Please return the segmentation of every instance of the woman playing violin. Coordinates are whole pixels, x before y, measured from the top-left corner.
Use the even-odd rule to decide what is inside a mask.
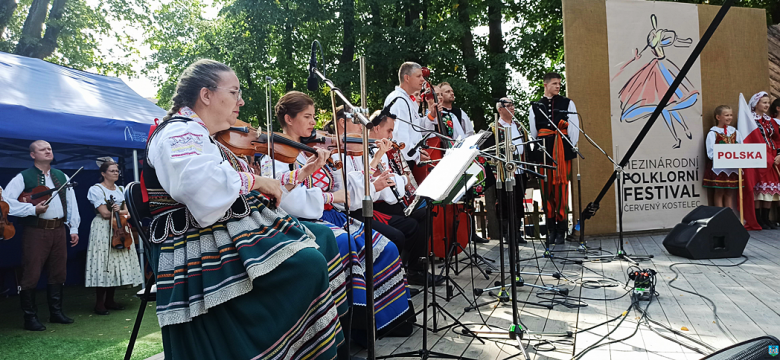
[[[281,200],[280,181],[255,175],[228,149],[214,140],[213,135],[234,125],[243,102],[238,78],[230,67],[212,60],[198,60],[182,73],[175,91],[172,109],[150,136],[143,175],[144,187],[154,219],[150,223],[152,264],[157,280],[157,312],[167,359],[334,359],[343,339],[336,302],[331,287],[331,274],[341,274],[338,250],[332,233],[317,239],[308,228],[282,210],[271,206],[270,198]],[[329,274],[329,261],[335,263]]]
[[[336,237],[344,266],[349,271],[363,268],[362,261],[353,263],[353,259],[363,259],[365,250],[365,236],[362,222],[352,218],[347,226],[347,217],[333,207],[346,203],[345,189],[340,179],[340,172],[325,164],[330,155],[328,151],[319,149],[316,157],[309,154],[300,153],[295,164],[286,164],[276,160],[276,176],[284,185],[284,196],[280,206],[286,211],[296,217],[315,220],[330,227]],[[403,270],[401,266],[397,247],[383,235],[374,230],[373,235],[374,267],[374,296],[376,307],[376,323],[379,336],[394,328],[396,323],[405,322],[415,314],[410,308]],[[281,97],[275,108],[276,114],[285,134],[297,142],[311,136],[315,123],[315,109],[314,102],[309,96],[293,90]],[[353,286],[350,299],[355,311],[365,313],[366,296],[364,283],[365,278],[362,270],[358,273],[351,273]],[[263,163],[264,170],[271,167],[270,160]],[[350,201],[351,209],[358,201]],[[362,322],[356,322],[355,326],[362,326]],[[344,230],[345,226],[349,230],[349,234]],[[383,180],[387,185],[387,176]]]
[[[114,184],[119,178],[120,172],[117,163],[110,161],[101,163],[100,170],[102,181],[90,187],[87,197],[95,208],[96,215],[91,224],[87,256],[85,283],[85,287],[96,287],[96,300],[94,312],[99,315],[108,315],[110,310],[123,310],[124,306],[114,300],[115,290],[117,286],[131,285],[136,286],[142,283],[142,276],[139,262],[133,247],[121,249],[115,249],[111,244],[111,218],[114,213],[118,213],[122,216],[129,216],[125,204],[123,187]]]

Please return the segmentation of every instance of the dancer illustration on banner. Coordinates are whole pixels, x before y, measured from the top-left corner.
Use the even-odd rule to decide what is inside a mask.
[[[658,28],[656,15],[652,14],[650,18],[653,29],[648,33],[647,44],[641,51],[634,49],[634,57],[626,63],[622,65],[620,71],[612,78],[613,82],[628,65],[641,58],[643,53],[649,49],[652,53],[653,58],[636,72],[626,83],[619,92],[621,112],[620,120],[628,123],[648,119],[680,71],[679,67],[666,57],[664,47],[690,47],[693,42],[691,38],[679,38],[675,31]],[[675,141],[673,148],[679,148],[681,144],[674,122],[680,125],[688,139],[692,139],[692,134],[680,110],[689,108],[697,102],[699,95],[699,91],[695,89],[689,80],[685,78],[662,111],[662,115]]]

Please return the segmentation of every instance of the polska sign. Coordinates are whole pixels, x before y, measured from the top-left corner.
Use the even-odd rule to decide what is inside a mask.
[[[715,144],[713,150],[713,168],[717,169],[738,168],[766,168],[767,164],[766,144]]]

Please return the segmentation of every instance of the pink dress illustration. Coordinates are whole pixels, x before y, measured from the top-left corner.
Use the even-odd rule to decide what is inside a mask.
[[[643,66],[630,78],[619,92],[621,115],[620,120],[629,123],[649,119],[680,70],[673,62],[666,57],[664,48],[672,46],[677,47],[689,47],[692,43],[692,38],[678,38],[676,33],[670,30],[657,28],[657,19],[654,13],[650,18],[653,28],[648,35],[647,44],[641,51],[635,49],[634,58],[621,67],[620,71],[614,76],[613,80],[622,73],[626,66],[641,58],[643,53],[649,49],[653,57],[648,63]],[[686,78],[682,82],[662,111],[662,115],[668,128],[674,139],[673,148],[679,148],[681,143],[675,124],[679,124],[688,139],[692,138],[691,132],[680,111],[689,108],[697,102],[699,95],[698,90],[694,89],[692,83]]]

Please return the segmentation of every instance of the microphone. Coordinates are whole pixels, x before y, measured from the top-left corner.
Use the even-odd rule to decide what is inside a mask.
[[[370,128],[376,126],[377,126],[381,123],[381,119],[385,116],[391,115],[390,113],[390,109],[394,104],[400,97],[396,97],[386,106],[378,113],[374,116],[370,116],[369,120],[371,124]]]
[[[412,148],[407,152],[407,155],[410,157],[414,156],[414,155],[420,147],[424,145],[428,137],[426,137],[428,136],[424,137]]]
[[[530,104],[533,105],[544,107],[546,108],[546,105],[544,103],[535,101],[531,101]]]
[[[565,110],[561,110],[555,109],[552,111],[565,114],[579,114],[576,112],[569,111]]]
[[[312,42],[310,62],[309,65],[309,76],[307,80],[307,89],[310,91],[318,91],[318,81],[316,73],[315,75],[315,70],[317,66],[316,52],[316,48],[317,40]]]

